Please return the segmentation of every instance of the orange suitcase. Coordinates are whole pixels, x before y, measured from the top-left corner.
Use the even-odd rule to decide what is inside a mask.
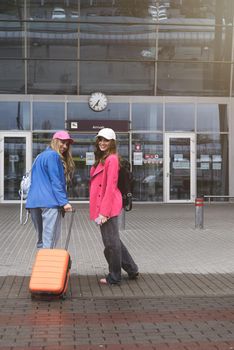
[[[74,214],[73,210],[71,217],[65,249],[40,249],[37,253],[30,280],[29,287],[32,298],[40,297],[44,299],[48,298],[59,297],[64,297],[67,289],[68,284],[71,265],[71,259],[69,254],[67,250],[70,238]]]

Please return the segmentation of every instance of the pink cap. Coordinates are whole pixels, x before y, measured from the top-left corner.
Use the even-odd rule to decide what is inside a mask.
[[[73,143],[74,141],[70,136],[68,132],[66,131],[60,131],[56,132],[53,136],[53,139],[66,140],[70,141],[70,143]]]

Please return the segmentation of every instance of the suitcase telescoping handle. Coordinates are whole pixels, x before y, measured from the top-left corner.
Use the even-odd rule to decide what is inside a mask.
[[[65,245],[65,250],[68,250],[69,240],[70,242],[71,231],[74,219],[75,210],[74,208],[70,211],[69,211],[65,213],[70,213],[71,215],[71,217],[69,225],[67,237]]]
[[[73,207],[72,210],[67,211],[66,213],[70,213],[71,215],[71,217],[69,225],[68,232],[65,244],[65,250],[68,250],[69,240],[70,242],[71,231],[73,223],[74,218],[75,210]],[[65,212],[63,208],[60,209],[62,217],[66,216],[65,215]],[[53,249],[55,240],[55,237],[54,237],[51,243],[51,247],[49,248]]]

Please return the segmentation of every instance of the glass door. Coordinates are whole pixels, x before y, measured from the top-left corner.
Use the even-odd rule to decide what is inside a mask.
[[[25,172],[29,170],[31,166],[31,134],[27,132],[17,132],[18,133],[12,132],[1,132],[0,135],[0,196],[0,202],[9,202],[15,201],[20,199],[18,193],[21,179]]]
[[[171,134],[165,134],[165,178],[165,194],[166,202],[173,202],[177,203],[184,202],[193,202],[195,198],[195,135],[188,133],[178,134],[175,133]]]

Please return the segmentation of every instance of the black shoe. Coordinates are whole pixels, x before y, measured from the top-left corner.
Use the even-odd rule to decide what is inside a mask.
[[[136,280],[139,276],[139,272],[137,271],[138,272],[130,273],[128,274],[128,278],[131,280]]]
[[[42,241],[38,241],[37,244],[37,248],[39,249],[43,247],[43,242]]]

